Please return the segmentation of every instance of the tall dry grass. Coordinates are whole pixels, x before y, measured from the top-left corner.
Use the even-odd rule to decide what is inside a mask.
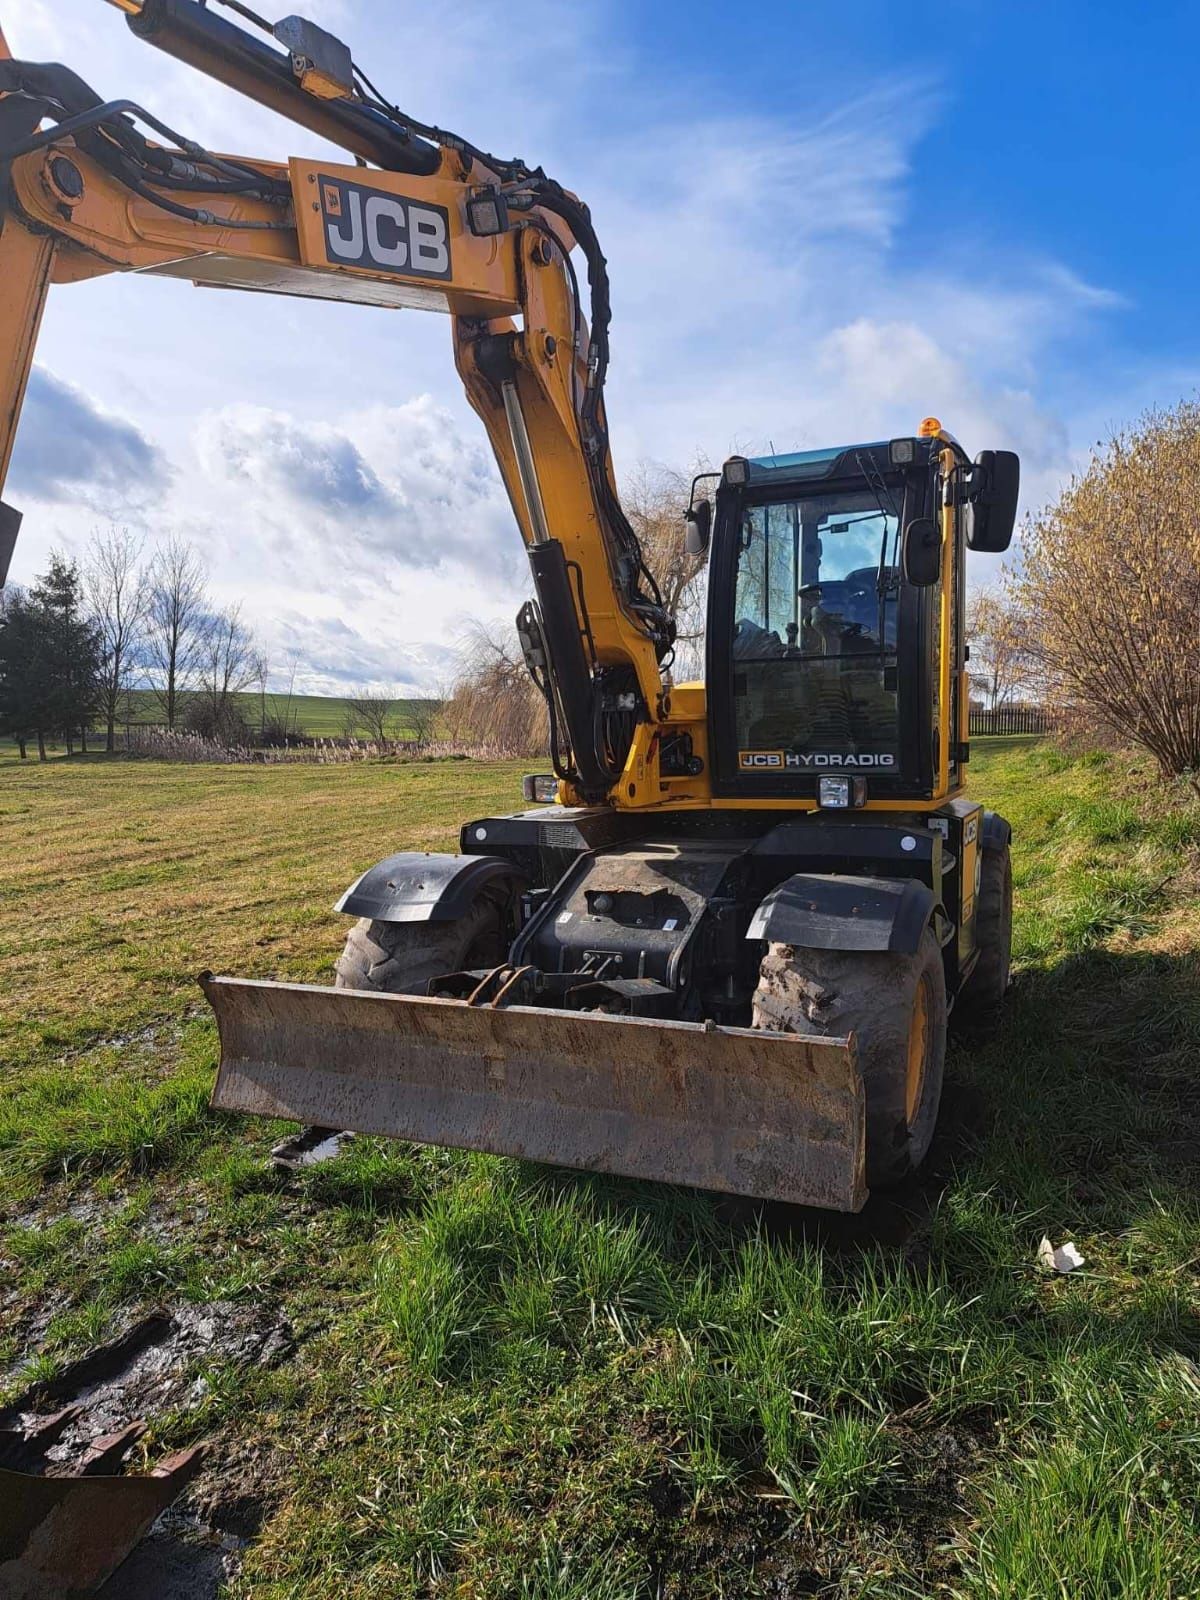
[[[501,760],[508,752],[493,740],[463,741],[444,739],[427,741],[403,740],[388,741],[315,739],[294,745],[260,748],[247,745],[229,745],[197,735],[161,728],[131,728],[126,749],[131,756],[188,764],[343,765],[373,761],[431,762],[441,760]]]
[[[443,735],[455,748],[487,748],[499,756],[541,756],[547,752],[549,737],[545,702],[529,677],[513,629],[509,624],[472,622],[464,642],[459,672],[443,707]]]

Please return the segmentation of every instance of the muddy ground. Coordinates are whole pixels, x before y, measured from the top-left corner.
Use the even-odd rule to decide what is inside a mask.
[[[273,1367],[289,1359],[296,1346],[286,1319],[259,1306],[217,1301],[206,1305],[182,1305],[143,1316],[48,1382],[33,1385],[0,1415],[0,1428],[31,1430],[68,1406],[80,1411],[45,1454],[46,1470],[54,1476],[76,1470],[91,1442],[137,1421],[185,1417],[204,1401],[208,1381],[197,1368],[215,1364],[241,1369]],[[276,1497],[276,1470],[268,1453],[224,1443],[206,1451],[199,1472],[99,1593],[108,1600],[215,1600],[224,1582],[239,1571],[240,1552],[256,1534]],[[128,1471],[150,1470],[155,1463],[153,1450],[144,1462],[134,1457]]]

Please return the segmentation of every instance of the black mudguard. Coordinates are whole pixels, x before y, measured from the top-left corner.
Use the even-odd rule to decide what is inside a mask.
[[[521,876],[511,862],[495,856],[456,855],[410,851],[397,853],[369,868],[342,896],[333,909],[355,917],[394,923],[453,920],[466,913],[483,887],[500,877],[517,878]]]
[[[924,930],[938,909],[931,888],[917,880],[799,873],[780,882],[760,904],[749,923],[747,938],[807,948],[835,950],[888,951],[909,954],[916,952]]]

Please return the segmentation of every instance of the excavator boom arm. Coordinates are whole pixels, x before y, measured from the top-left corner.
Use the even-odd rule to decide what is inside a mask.
[[[285,54],[195,0],[114,0],[137,35],[380,166],[294,159],[286,164],[211,154],[129,102],[105,103],[69,69],[0,59],[0,489],[7,469],[48,287],[122,271],[182,278],[190,282],[385,307],[443,311],[451,315],[456,363],[470,403],[484,423],[530,559],[537,601],[532,656],[550,710],[560,775],[581,799],[602,800],[616,787],[638,723],[654,724],[665,715],[660,665],[674,633],[615,492],[604,407],[608,312],[607,275],[586,207],[539,171],[497,160],[449,134],[425,138],[370,93],[340,42],[294,17],[275,29],[292,47]],[[593,315],[590,332],[572,255],[578,245],[587,263]],[[15,536],[16,512],[0,522],[0,562]]]

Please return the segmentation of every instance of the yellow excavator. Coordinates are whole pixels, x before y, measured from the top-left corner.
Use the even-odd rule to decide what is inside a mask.
[[[134,35],[330,141],[347,159],[271,161],[210,152],[130,101],[105,101],[69,68],[0,58],[0,484],[7,467],[48,288],[128,271],[214,286],[448,313],[458,374],[487,431],[529,557],[533,596],[517,617],[526,664],[547,705],[551,772],[526,778],[520,811],[466,822],[458,854],[391,853],[348,888],[337,907],[353,919],[333,988],[204,976],[223,1051],[213,1101],[220,1108],[779,1200],[850,1210],[919,1166],[936,1126],[950,1011],[979,1029],[994,1019],[1008,985],[1011,893],[1007,823],[963,796],[969,747],[964,552],[1006,549],[1016,514],[1019,461],[1005,450],[970,457],[933,417],[907,436],[785,455],[735,456],[694,483],[679,537],[709,565],[705,682],[673,681],[674,624],[617,495],[605,409],[611,299],[605,261],[587,206],[541,171],[405,115],[374,86],[341,40],[297,15],[271,23],[237,0],[115,0]],[[0,567],[7,567],[20,516],[0,512]]]

